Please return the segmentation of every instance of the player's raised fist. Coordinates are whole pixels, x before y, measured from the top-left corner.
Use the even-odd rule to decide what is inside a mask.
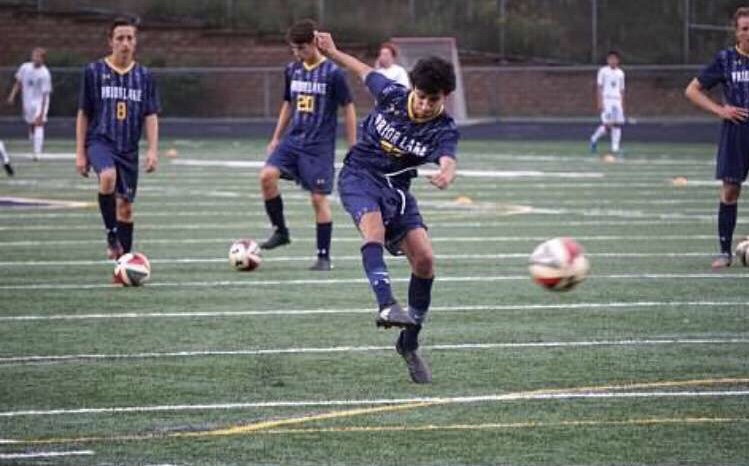
[[[331,34],[326,32],[315,31],[315,44],[320,51],[322,53],[326,55],[336,50],[336,47]]]

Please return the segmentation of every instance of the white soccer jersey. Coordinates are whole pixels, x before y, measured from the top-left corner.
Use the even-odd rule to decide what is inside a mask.
[[[619,68],[612,68],[609,66],[605,66],[599,69],[597,77],[597,84],[601,90],[603,99],[605,101],[614,101],[621,102],[623,96],[623,92],[625,88],[625,76],[623,71]]]
[[[404,86],[405,87],[410,88],[410,82],[407,71],[401,66],[396,64],[394,64],[387,68],[377,68],[376,71],[380,73],[386,77]]]
[[[41,112],[44,121],[49,107],[49,98],[47,98],[46,105],[42,108],[45,94],[51,94],[52,89],[50,72],[46,66],[35,67],[32,62],[26,62],[20,66],[15,76],[22,86],[22,98],[24,118],[30,123],[34,121]]]

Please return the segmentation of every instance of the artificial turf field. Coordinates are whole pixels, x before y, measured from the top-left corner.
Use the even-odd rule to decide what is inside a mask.
[[[136,210],[136,248],[152,259],[152,280],[141,289],[109,286],[112,265],[103,259],[105,247],[93,180],[76,176],[72,157],[37,161],[16,157],[16,178],[0,178],[0,195],[87,202],[91,205],[77,208],[0,207],[0,464],[171,464],[175,465],[318,464],[452,465],[461,464],[749,464],[749,270],[738,266],[716,273],[709,268],[716,247],[717,186],[713,180],[712,145],[628,145],[623,163],[605,164],[588,154],[583,143],[461,143],[460,168],[468,171],[445,192],[418,178],[413,187],[434,241],[438,271],[429,323],[423,334],[423,351],[434,371],[434,384],[414,386],[392,344],[397,333],[374,328],[374,299],[361,271],[358,234],[336,199],[332,273],[307,272],[314,253],[313,215],[306,196],[290,182],[282,186],[293,244],[267,253],[259,271],[244,274],[231,270],[225,255],[232,240],[244,237],[264,239],[269,232],[257,184],[257,162],[262,161],[265,141],[162,140],[162,150],[177,148],[178,159],[163,158],[156,174],[141,174]],[[569,293],[549,293],[531,282],[527,275],[527,255],[540,240],[562,235],[575,237],[586,247],[593,268],[587,281]],[[409,271],[403,258],[388,260],[397,296],[405,300]],[[72,141],[50,141],[49,153],[72,154]],[[749,232],[747,217],[741,207],[736,239]],[[6,141],[11,154],[28,151],[26,141]],[[688,177],[687,187],[671,186],[675,176]]]

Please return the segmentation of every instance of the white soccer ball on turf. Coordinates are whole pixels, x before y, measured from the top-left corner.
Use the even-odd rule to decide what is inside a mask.
[[[150,277],[151,269],[149,260],[144,254],[137,252],[122,255],[117,261],[114,271],[114,275],[116,282],[125,286],[139,286],[146,282]]]
[[[530,257],[530,275],[535,282],[548,289],[556,291],[569,291],[584,280],[587,276],[590,266],[582,246],[571,238],[562,237],[548,240],[537,246]]]
[[[749,266],[749,237],[747,237],[738,244],[736,248],[735,253],[736,260],[744,266]]]
[[[229,259],[230,266],[239,271],[252,271],[258,268],[262,262],[261,251],[257,242],[252,239],[241,239],[233,243],[230,248],[228,257]]]

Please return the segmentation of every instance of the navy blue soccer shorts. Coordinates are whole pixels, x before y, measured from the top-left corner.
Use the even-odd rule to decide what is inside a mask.
[[[419,210],[416,200],[407,189],[401,188],[390,182],[383,176],[374,174],[367,171],[344,166],[339,175],[338,184],[338,192],[344,208],[350,215],[357,227],[365,213],[380,211],[385,228],[385,246],[392,255],[403,255],[400,244],[410,230],[421,228],[426,228]]]
[[[333,190],[333,183],[335,174],[334,161],[335,155],[334,146],[325,144],[311,145],[303,148],[283,140],[268,158],[265,163],[278,168],[281,173],[282,178],[294,181],[307,191],[322,194],[331,194]]]
[[[734,184],[740,184],[746,181],[749,170],[749,124],[744,123],[738,124],[726,121],[722,126],[721,136],[717,155],[716,174],[716,179],[722,180]]]
[[[138,153],[134,153],[124,154],[116,152],[111,145],[104,143],[95,141],[90,143],[87,148],[87,153],[88,161],[98,176],[104,169],[115,168],[116,172],[116,186],[115,191],[118,196],[130,202],[134,202],[137,188],[138,176]]]

